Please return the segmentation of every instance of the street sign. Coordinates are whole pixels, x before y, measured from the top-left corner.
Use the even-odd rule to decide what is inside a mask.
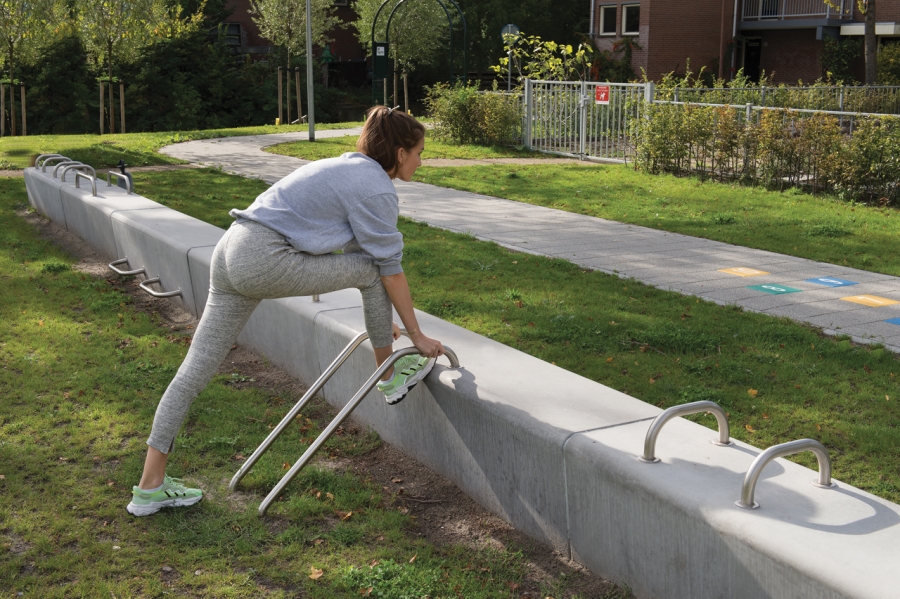
[[[384,42],[375,42],[374,47],[373,72],[373,78],[377,80],[387,78],[390,70],[389,59],[389,51],[388,44]]]
[[[610,102],[610,86],[606,85],[597,85],[595,88],[595,103],[598,104],[608,105]]]

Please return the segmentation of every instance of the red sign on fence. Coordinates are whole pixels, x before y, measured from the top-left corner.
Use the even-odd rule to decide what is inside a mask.
[[[597,85],[595,89],[595,104],[610,104],[610,86],[606,85]]]

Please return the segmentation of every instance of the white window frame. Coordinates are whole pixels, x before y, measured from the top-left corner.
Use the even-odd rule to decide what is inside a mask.
[[[332,5],[339,6],[349,6],[349,0],[334,0]]]
[[[628,31],[626,27],[627,17],[630,8],[631,9],[636,8],[640,11],[640,4],[622,4],[622,16],[621,20],[622,36],[635,36],[640,34],[639,27],[637,31]]]
[[[599,31],[598,35],[603,36],[615,36],[617,32],[616,29],[618,24],[617,19],[617,15],[618,5],[612,4],[599,5],[600,16]],[[612,21],[613,27],[613,32],[604,32],[604,26],[606,23],[605,15],[607,10],[612,9],[613,13]]]

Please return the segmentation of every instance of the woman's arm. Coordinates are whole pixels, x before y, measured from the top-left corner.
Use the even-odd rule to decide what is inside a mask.
[[[444,354],[444,348],[440,341],[425,336],[420,329],[414,311],[408,283],[403,272],[394,275],[382,276],[381,279],[390,299],[406,329],[410,334],[410,339],[424,357],[435,358]]]

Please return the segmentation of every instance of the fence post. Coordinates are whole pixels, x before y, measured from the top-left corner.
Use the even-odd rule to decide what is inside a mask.
[[[585,81],[581,81],[580,102],[579,145],[580,160],[584,160],[586,152],[587,118],[588,106],[587,85]]]
[[[278,81],[277,85],[278,101],[278,112],[277,123],[283,123],[283,102],[282,79],[282,67],[279,66],[277,69],[277,75]]]
[[[5,103],[6,95],[5,84],[0,83],[0,137],[5,136],[5,128],[6,110]]]
[[[761,92],[760,105],[765,106],[766,106],[765,97],[766,92],[766,88],[765,86],[761,86]]]
[[[674,90],[674,102],[678,102],[679,100],[679,88],[675,87]]]
[[[523,145],[530,150],[532,149],[532,130],[533,108],[533,88],[531,79],[525,79],[525,107],[524,116],[525,120],[524,125],[524,136]]]
[[[104,84],[102,80],[99,82],[100,88],[100,112],[99,116],[100,122],[100,135],[103,135],[105,131],[104,120],[104,115],[105,107],[104,105],[105,101],[104,88]]]
[[[844,94],[845,92],[843,84],[840,88],[839,103],[839,109],[842,113],[844,110],[844,98],[845,98]]]
[[[21,102],[22,124],[22,136],[27,136],[26,111],[26,96],[25,87],[23,84],[20,89],[21,91]]]
[[[644,101],[647,103],[651,103],[655,102],[655,83],[651,81],[646,83],[644,89]]]
[[[120,111],[120,133],[124,134],[126,132],[125,125],[125,111],[124,88],[124,82],[120,81],[119,84]]]
[[[752,110],[753,106],[752,103],[747,103],[745,108],[746,110],[746,120],[748,123],[751,121],[752,115]]]

